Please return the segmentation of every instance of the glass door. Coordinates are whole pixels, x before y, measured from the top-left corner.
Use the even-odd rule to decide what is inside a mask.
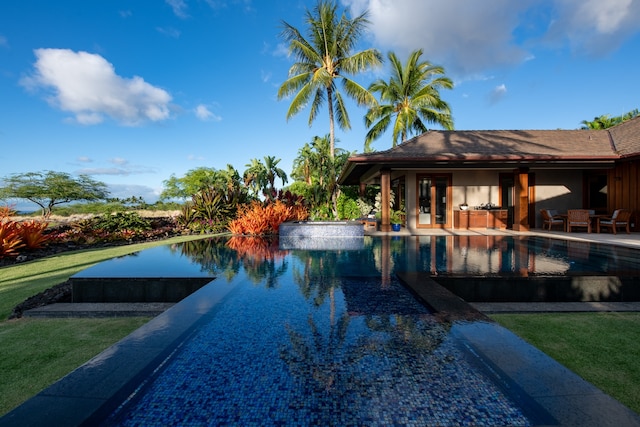
[[[450,175],[418,175],[417,180],[417,228],[444,227],[450,225],[450,202],[451,198]]]

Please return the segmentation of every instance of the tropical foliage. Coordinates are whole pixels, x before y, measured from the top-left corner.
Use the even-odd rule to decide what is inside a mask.
[[[238,189],[242,183],[238,172],[232,165],[228,164],[226,170],[218,170],[214,168],[201,167],[190,170],[183,176],[179,178],[173,175],[167,180],[163,181],[164,188],[160,196],[160,200],[175,199],[187,199],[204,190],[211,189],[223,190],[229,188]]]
[[[439,91],[443,89],[453,89],[453,83],[450,78],[444,76],[445,72],[443,67],[433,65],[428,61],[421,61],[422,49],[411,53],[404,66],[393,52],[388,53],[388,58],[391,64],[391,78],[387,81],[380,79],[372,83],[369,87],[369,91],[379,94],[380,102],[369,109],[365,117],[365,124],[369,129],[365,139],[365,151],[371,151],[371,143],[382,135],[393,122],[392,142],[394,147],[400,142],[406,140],[410,135],[425,133],[428,129],[426,125],[430,123],[439,125],[448,130],[454,129],[450,106],[441,99]]]
[[[341,149],[335,149],[335,156],[330,156],[330,138],[327,134],[325,137],[314,137],[310,143],[306,143],[298,152],[298,156],[294,159],[292,177],[298,182],[290,187],[290,191],[302,194],[312,207],[311,216],[318,219],[337,216],[337,206],[333,203],[337,198],[339,189],[337,183],[337,178],[351,153]]]
[[[276,178],[281,179],[283,186],[289,180],[284,170],[277,166],[281,159],[275,159],[275,156],[264,156],[264,163],[257,159],[251,159],[251,163],[246,165],[247,168],[243,175],[244,184],[249,189],[253,196],[258,197],[261,193],[266,197],[274,198],[276,192],[275,185]]]
[[[288,45],[289,51],[296,61],[289,70],[289,78],[279,88],[278,99],[293,96],[286,116],[288,120],[310,104],[309,127],[317,117],[320,108],[326,101],[329,117],[329,151],[330,157],[334,157],[335,141],[335,121],[341,129],[348,130],[351,126],[344,99],[336,84],[338,80],[342,82],[342,87],[347,96],[355,100],[358,105],[375,105],[375,98],[364,87],[348,77],[368,70],[380,65],[382,61],[381,54],[375,49],[353,52],[362,34],[369,23],[366,12],[352,19],[343,14],[339,15],[336,2],[320,0],[312,11],[307,10],[305,22],[307,26],[306,38],[298,29],[283,21],[282,37]]]
[[[75,201],[87,201],[104,200],[109,194],[104,183],[96,181],[85,175],[74,177],[67,173],[61,172],[49,171],[45,172],[33,172],[11,175],[3,179],[4,183],[0,190],[0,198],[6,199],[11,198],[28,200],[40,206],[43,217],[49,217],[54,206]]]
[[[178,223],[192,231],[201,232],[220,232],[226,230],[229,222],[235,217],[239,207],[249,201],[248,194],[245,187],[219,189],[211,188],[199,192],[193,195],[191,201],[185,204],[178,218]]]
[[[41,248],[49,240],[51,236],[43,234],[49,223],[40,221],[32,220],[22,222],[11,220],[6,217],[0,220],[0,259],[7,257],[13,257],[17,256],[24,250],[32,250]]]
[[[279,199],[274,202],[263,203],[255,201],[250,204],[241,207],[238,216],[235,220],[231,221],[228,227],[231,232],[235,234],[252,235],[258,235],[277,234],[280,224],[287,221],[294,220],[303,220],[307,219],[308,215],[303,205],[289,205]]]
[[[611,117],[607,114],[596,117],[591,121],[584,120],[580,123],[583,125],[581,129],[592,129],[596,130],[601,129],[606,129],[617,125],[623,122],[639,116],[640,116],[640,112],[637,108],[633,110],[620,116]]]

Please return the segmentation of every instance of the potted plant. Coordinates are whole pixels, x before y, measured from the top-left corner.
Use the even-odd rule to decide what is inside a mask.
[[[398,232],[396,231],[400,231],[403,220],[402,215],[403,217],[403,212],[399,210],[391,210],[390,213],[390,222],[392,226],[392,230]]]

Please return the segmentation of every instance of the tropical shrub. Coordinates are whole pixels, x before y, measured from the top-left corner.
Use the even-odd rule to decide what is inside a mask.
[[[220,232],[225,230],[231,219],[235,217],[238,210],[238,206],[246,202],[248,197],[245,190],[231,188],[224,190],[211,188],[200,192],[191,197],[193,199],[184,206],[181,213],[178,218],[178,223],[193,231],[200,232]]]
[[[49,223],[35,220],[30,220],[18,223],[18,229],[20,237],[26,248],[32,250],[41,248],[52,237],[49,235],[43,234]]]
[[[356,219],[362,216],[357,201],[343,193],[341,193],[337,200],[337,207],[338,215],[339,219],[346,219],[351,220]]]
[[[285,221],[306,219],[308,215],[304,206],[300,205],[286,206],[288,205],[279,199],[274,202],[268,202],[265,204],[258,202],[253,202],[240,208],[237,218],[229,223],[228,228],[233,234],[257,235],[278,234],[279,225]]]
[[[91,227],[96,230],[101,230],[108,233],[113,233],[125,231],[140,233],[151,229],[151,222],[149,219],[143,218],[136,212],[117,212],[113,214],[109,213],[96,217],[89,221]]]
[[[7,218],[17,215],[15,210],[12,206],[6,205],[4,206],[0,206],[0,219]]]
[[[0,258],[17,256],[19,253],[19,249],[23,248],[25,245],[21,238],[19,226],[15,221],[0,221]]]

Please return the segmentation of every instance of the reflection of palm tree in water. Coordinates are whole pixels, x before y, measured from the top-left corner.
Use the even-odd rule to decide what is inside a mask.
[[[300,378],[305,384],[311,379],[314,385],[324,392],[329,393],[336,388],[343,389],[342,385],[353,382],[353,374],[347,371],[354,360],[349,360],[354,353],[344,348],[346,335],[350,320],[346,314],[339,318],[335,324],[331,324],[326,338],[321,332],[310,314],[307,323],[310,329],[310,334],[300,333],[287,324],[286,328],[291,345],[283,347],[280,352],[280,357],[289,367],[290,372],[296,377]]]
[[[450,323],[441,321],[432,315],[429,314],[425,315],[399,315],[377,316],[367,316],[366,321],[367,327],[372,331],[389,333],[389,339],[382,344],[383,349],[388,350],[394,349],[388,352],[390,354],[397,354],[406,357],[413,357],[417,355],[423,356],[431,353],[437,349],[442,343],[446,337],[451,327]]]

